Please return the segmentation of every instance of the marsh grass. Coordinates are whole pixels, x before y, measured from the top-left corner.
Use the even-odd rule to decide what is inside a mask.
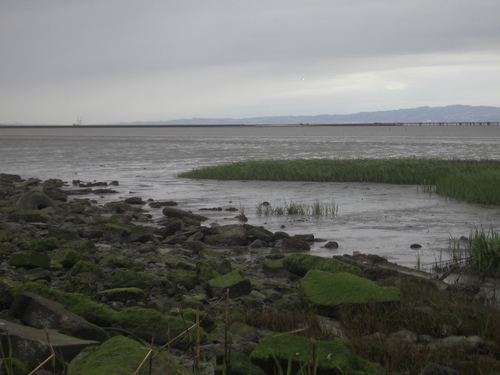
[[[443,364],[454,363],[459,373],[476,374],[483,374],[493,370],[498,371],[498,363],[490,363],[487,359],[492,359],[496,354],[496,348],[500,343],[500,322],[496,317],[499,311],[493,307],[470,304],[460,299],[445,295],[430,283],[409,278],[401,280],[401,300],[399,306],[391,308],[378,304],[366,305],[355,309],[347,307],[342,308],[340,318],[349,338],[348,345],[351,350],[368,360],[382,364],[389,373],[419,373],[424,366],[431,362]],[[441,350],[426,345],[428,336],[435,340],[449,335],[462,336],[481,336],[485,341],[492,340],[493,347],[484,347],[483,356],[466,351],[461,348]],[[394,334],[401,330],[411,331],[416,335],[414,342],[394,339]]]
[[[449,242],[451,251],[451,256],[450,263],[458,267],[463,271],[469,272],[480,277],[496,277],[500,276],[500,232],[493,229],[486,230],[482,228],[480,229],[476,228],[471,233],[467,241],[460,239],[455,239],[451,238]]]
[[[468,160],[411,159],[358,159],[350,160],[328,159],[261,160],[249,160],[214,166],[210,166],[182,173],[178,177],[205,179],[234,180],[312,181],[317,182],[364,182],[419,185],[426,193],[436,192],[441,195],[470,202],[488,204],[500,204],[500,191],[494,188],[500,184],[500,162],[491,160],[472,161]]]
[[[338,216],[338,205],[336,205],[334,200],[330,203],[324,203],[319,201],[315,201],[311,204],[303,203],[298,203],[291,201],[289,204],[286,200],[282,205],[260,204],[260,203],[256,205],[256,214],[259,216],[270,216],[274,215],[278,216],[285,215],[308,215],[332,217]]]

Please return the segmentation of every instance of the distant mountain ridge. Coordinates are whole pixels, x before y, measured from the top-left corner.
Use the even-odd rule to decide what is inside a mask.
[[[140,121],[124,123],[123,122],[118,125],[145,125],[149,124],[170,125],[207,125],[246,124],[250,125],[269,124],[337,124],[341,123],[408,122],[500,122],[500,107],[486,106],[452,105],[440,107],[430,107],[426,106],[417,108],[369,112],[363,112],[352,114],[341,115],[337,114],[330,115],[326,114],[311,116],[269,116],[245,118],[200,118],[182,119],[166,121]]]

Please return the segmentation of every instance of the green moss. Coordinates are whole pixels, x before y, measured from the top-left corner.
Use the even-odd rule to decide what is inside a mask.
[[[6,242],[10,241],[10,236],[8,236],[6,232],[4,231],[6,230],[0,229],[0,243],[5,242]]]
[[[9,260],[8,264],[14,267],[35,268],[39,267],[47,269],[51,268],[50,267],[50,258],[47,254],[33,251],[21,251],[12,254]]]
[[[59,244],[57,238],[53,237],[48,237],[46,238],[37,240],[33,240],[28,242],[28,249],[34,251],[43,252],[47,252],[55,249],[58,248]]]
[[[228,289],[230,298],[234,298],[242,296],[250,293],[252,289],[250,280],[242,276],[239,271],[235,271],[208,281],[209,292],[213,296],[219,297],[225,294]]]
[[[10,216],[12,221],[18,221],[22,220],[26,222],[46,222],[50,219],[46,212],[38,210],[18,210],[20,211],[16,211],[12,212]]]
[[[112,277],[112,288],[122,288],[135,287],[140,289],[144,289],[148,286],[144,280],[138,272],[126,269],[118,269]]]
[[[95,275],[101,278],[104,274],[102,268],[95,264],[89,261],[83,260],[79,260],[71,269],[70,274],[74,276],[81,273],[90,273]]]
[[[99,346],[86,349],[75,358],[70,364],[68,368],[68,373],[72,375],[100,375],[104,374],[125,375],[134,374],[146,356],[149,352],[150,348],[128,338],[121,336],[116,336]],[[163,352],[159,353],[156,351],[152,353],[154,357],[151,374],[154,375],[162,375],[166,373],[171,373],[187,375],[191,374],[186,368],[169,362],[167,353]]]
[[[168,279],[174,283],[184,286],[186,289],[190,290],[194,288],[199,283],[198,278],[195,271],[191,271],[180,269],[176,269],[171,271],[168,275]]]
[[[133,231],[129,228],[113,223],[107,223],[105,226],[105,230],[113,231],[121,233],[129,234]]]
[[[200,282],[204,283],[210,280],[220,276],[220,274],[212,268],[207,260],[202,259],[197,262],[196,267],[196,273]]]
[[[20,284],[7,277],[0,277],[0,310],[3,308],[9,309],[14,299],[15,288]]]
[[[65,293],[37,283],[29,283],[21,284],[15,291],[15,294],[25,290],[35,293],[60,303],[69,311],[78,315],[90,322],[97,325],[106,327],[115,326],[127,329],[150,343],[153,336],[156,344],[165,344],[168,340],[167,332],[170,328],[171,337],[175,337],[185,331],[184,324],[181,319],[171,316],[167,316],[155,310],[142,308],[127,308],[118,312],[109,308],[103,304],[93,301],[89,298],[77,293]],[[185,348],[189,340],[185,336],[174,344]],[[202,328],[200,331],[201,340],[205,341],[208,337]]]
[[[71,249],[63,249],[65,250],[60,250],[51,254],[51,262],[56,263],[62,264],[61,265],[66,268],[71,268],[80,261],[84,261],[91,262],[91,258],[90,257],[75,250]]]
[[[126,302],[130,300],[143,301],[146,297],[146,296],[143,290],[138,288],[114,288],[112,289],[108,289],[100,291],[97,294],[98,297],[104,297],[112,301],[117,301]]]
[[[362,272],[359,268],[334,259],[304,254],[297,253],[288,256],[283,259],[283,266],[290,272],[303,277],[309,270],[320,270],[333,273],[344,272],[350,273],[354,275],[363,276]]]
[[[400,292],[399,288],[393,287],[381,287],[367,279],[347,273],[332,273],[316,270],[312,270],[307,273],[301,281],[301,292],[306,302],[316,306],[331,307],[343,304],[361,304],[373,302],[385,302],[398,301],[400,298]]]
[[[282,371],[286,372],[290,365],[293,369],[292,373],[296,373],[301,367],[309,365],[312,369],[313,357],[313,349],[311,340],[301,337],[289,334],[284,335],[268,336],[261,340],[250,356],[252,362],[264,369],[266,373],[270,374],[275,373],[276,359],[280,364]],[[378,364],[369,362],[359,357],[350,351],[338,340],[332,341],[316,341],[316,355],[318,374],[342,374],[365,375],[385,374],[385,370]]]

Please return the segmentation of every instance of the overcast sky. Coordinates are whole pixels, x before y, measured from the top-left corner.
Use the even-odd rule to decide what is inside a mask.
[[[500,0],[198,0],[0,0],[0,123],[51,124],[71,124],[81,115],[85,124],[166,120],[197,117],[250,117],[280,115],[344,114],[357,112],[458,104],[500,106]]]

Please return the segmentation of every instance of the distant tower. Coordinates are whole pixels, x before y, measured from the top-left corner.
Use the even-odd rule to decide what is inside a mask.
[[[82,124],[82,116],[77,116],[77,120],[76,123],[73,124],[73,126],[81,126]]]

